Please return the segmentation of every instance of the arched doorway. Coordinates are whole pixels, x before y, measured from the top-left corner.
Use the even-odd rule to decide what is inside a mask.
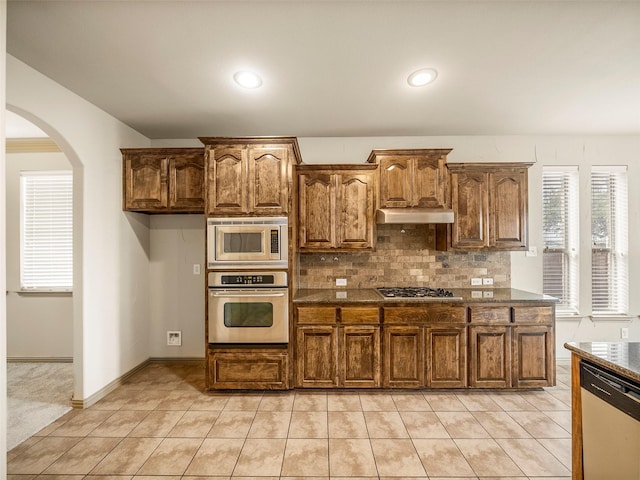
[[[45,130],[23,116],[7,111],[6,164],[5,169],[7,226],[6,230],[7,328],[7,450],[11,449],[71,409],[75,371],[73,367],[74,347],[74,298],[72,293],[59,288],[54,291],[44,291],[40,289],[27,289],[21,279],[21,268],[23,244],[21,238],[23,203],[25,185],[31,184],[29,179],[37,179],[36,185],[51,178],[56,180],[73,176],[73,164],[59,146],[50,137]]]

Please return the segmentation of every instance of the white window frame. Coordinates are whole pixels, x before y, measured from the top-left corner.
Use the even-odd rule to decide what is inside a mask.
[[[591,193],[591,291],[591,313],[593,317],[626,316],[629,312],[629,266],[628,243],[628,166],[592,166],[590,179]],[[595,229],[596,221],[604,225],[605,234],[597,237]],[[602,256],[607,258],[604,266],[602,260]],[[600,198],[599,205],[594,202]],[[601,260],[596,262],[598,255]]]
[[[543,293],[559,298],[556,308],[557,316],[574,316],[579,314],[579,285],[580,281],[579,272],[579,243],[580,237],[579,214],[579,171],[577,166],[544,166],[542,185],[543,209]],[[549,227],[553,216],[560,217],[554,232]]]
[[[22,292],[71,292],[73,288],[73,206],[72,202],[73,184],[72,172],[65,170],[54,171],[20,171],[20,287]]]

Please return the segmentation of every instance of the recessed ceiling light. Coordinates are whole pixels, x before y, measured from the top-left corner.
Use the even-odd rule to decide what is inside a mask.
[[[262,84],[262,79],[256,74],[252,72],[246,71],[240,71],[235,73],[233,78],[237,84],[244,88],[252,89],[260,87]]]
[[[424,86],[432,82],[436,79],[437,75],[437,70],[430,68],[424,68],[416,71],[409,75],[407,81],[410,86],[417,87]]]

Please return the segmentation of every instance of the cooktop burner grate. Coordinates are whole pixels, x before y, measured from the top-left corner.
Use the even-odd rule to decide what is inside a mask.
[[[454,293],[448,290],[441,288],[419,287],[407,287],[389,288],[386,287],[377,289],[385,298],[410,298],[433,297],[455,297]]]

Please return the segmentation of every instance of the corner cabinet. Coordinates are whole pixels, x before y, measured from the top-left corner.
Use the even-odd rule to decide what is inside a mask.
[[[377,180],[377,165],[300,165],[296,167],[298,183],[298,244],[300,251],[368,250],[374,248],[375,232],[374,210],[376,202]]]
[[[379,164],[380,168],[380,208],[404,208],[413,207],[436,208],[444,207],[449,205],[449,176],[445,166],[447,155],[452,149],[404,149],[400,150],[373,150],[366,162]]]
[[[450,250],[526,250],[528,229],[528,168],[532,165],[528,163],[472,164],[447,164],[451,177],[451,204],[455,217],[455,221],[451,228]]]
[[[145,213],[204,213],[204,148],[145,148],[143,149],[121,149],[123,157],[123,210]]]
[[[285,215],[291,211],[291,201],[290,196],[292,173],[292,165],[302,162],[297,141],[294,137],[248,138],[235,138],[203,137],[199,139],[205,144],[206,200],[206,215],[262,215],[266,216]]]

